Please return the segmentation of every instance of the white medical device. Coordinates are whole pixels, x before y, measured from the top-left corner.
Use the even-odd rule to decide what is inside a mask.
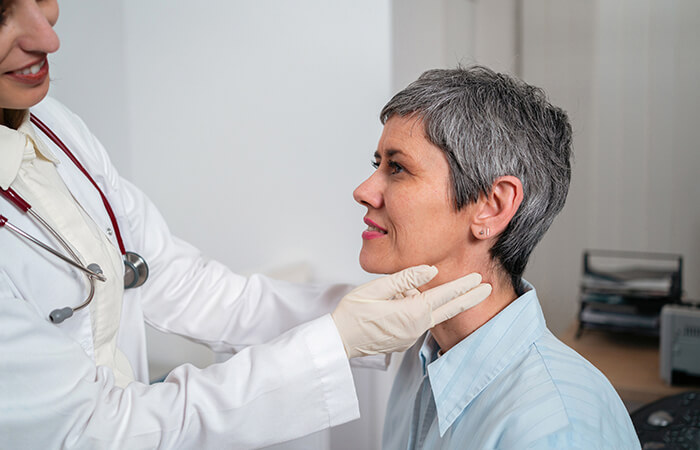
[[[700,380],[700,307],[696,306],[677,304],[664,305],[661,311],[660,330],[660,376],[667,384],[681,384],[689,382],[696,385]]]

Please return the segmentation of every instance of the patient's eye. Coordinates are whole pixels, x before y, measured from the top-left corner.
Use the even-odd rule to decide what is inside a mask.
[[[399,164],[393,161],[389,161],[388,164],[391,169],[391,174],[398,174],[404,171],[404,167]]]

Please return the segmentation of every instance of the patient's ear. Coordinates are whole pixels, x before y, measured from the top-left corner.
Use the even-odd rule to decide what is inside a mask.
[[[521,181],[516,176],[504,176],[496,179],[492,187],[490,194],[481,196],[478,201],[476,209],[471,226],[471,231],[475,238],[480,239],[488,239],[501,233],[506,227],[517,211],[523,199],[523,189]]]

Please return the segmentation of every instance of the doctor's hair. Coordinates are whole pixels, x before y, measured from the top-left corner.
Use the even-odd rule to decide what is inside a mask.
[[[491,258],[506,271],[514,288],[519,291],[521,279],[531,253],[564,205],[570,183],[572,130],[566,113],[549,103],[543,91],[522,81],[482,66],[444,70],[429,70],[390,100],[381,111],[380,118],[383,124],[393,116],[414,117],[422,122],[426,138],[445,153],[450,169],[454,202],[457,210],[477,201],[480,195],[488,195],[497,177],[509,175],[517,177],[523,185],[524,197],[518,210],[490,250]]]
[[[5,23],[8,8],[10,7],[13,0],[0,0],[0,27],[4,25]]]
[[[2,115],[0,118],[2,121],[0,124],[4,125],[7,127],[15,130],[19,128],[24,120],[27,110],[2,109]]]

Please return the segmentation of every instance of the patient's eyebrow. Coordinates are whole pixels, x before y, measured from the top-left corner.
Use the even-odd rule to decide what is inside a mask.
[[[408,157],[408,154],[401,150],[397,149],[390,149],[383,151],[386,155],[386,157],[390,158],[396,155],[402,155]],[[375,151],[374,154],[374,158],[378,160],[381,160],[381,155],[379,151]]]

